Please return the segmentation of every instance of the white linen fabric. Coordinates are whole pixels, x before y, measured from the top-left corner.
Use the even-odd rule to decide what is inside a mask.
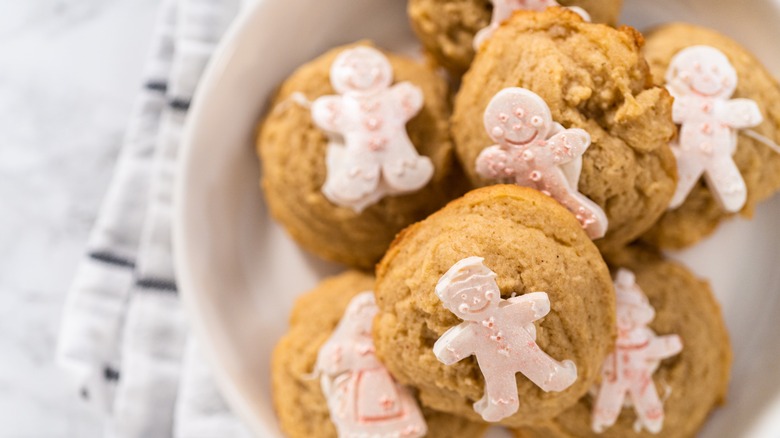
[[[191,335],[179,298],[175,278],[171,229],[173,190],[182,133],[190,103],[202,74],[220,38],[240,7],[240,0],[162,0],[157,27],[144,75],[145,81],[134,108],[113,178],[67,299],[58,347],[58,358],[79,380],[82,397],[102,410],[107,416],[107,435],[119,438],[157,438],[244,437],[250,434],[225,404]]]

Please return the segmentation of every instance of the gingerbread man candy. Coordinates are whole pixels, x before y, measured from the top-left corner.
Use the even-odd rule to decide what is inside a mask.
[[[642,291],[637,284],[633,272],[621,268],[616,275],[615,285],[617,300],[617,313],[618,335],[615,351],[607,357],[602,368],[602,381],[594,404],[592,416],[592,428],[594,432],[599,433],[614,425],[628,397],[637,415],[635,430],[640,431],[643,427],[652,433],[659,433],[663,426],[664,416],[663,403],[660,399],[652,377],[662,360],[677,355],[682,349],[682,341],[678,335],[657,336],[647,325],[655,318],[655,311]]]
[[[556,0],[490,0],[493,4],[493,10],[490,24],[476,34],[473,44],[476,51],[481,45],[490,38],[499,26],[512,15],[513,12],[519,10],[543,11],[550,7],[561,6]],[[567,7],[582,17],[586,21],[591,21],[590,16],[584,9],[575,6]]]
[[[486,421],[495,422],[512,415],[518,410],[519,404],[515,375],[519,372],[545,391],[563,391],[577,380],[577,368],[572,361],[566,360],[559,362],[547,355],[536,343],[536,330],[533,322],[545,316],[550,310],[550,304],[547,294],[543,292],[530,293],[504,300],[495,281],[496,274],[483,265],[484,258],[468,257],[456,263],[441,277],[434,291],[446,308],[465,322],[448,330],[434,343],[433,352],[444,365],[450,365],[474,354],[485,379],[485,392],[482,398],[473,405],[474,409]]]
[[[667,88],[674,97],[673,120],[681,126],[678,141],[671,146],[677,159],[679,178],[677,189],[670,203],[670,209],[680,207],[703,174],[715,199],[726,212],[735,212],[741,210],[747,200],[747,187],[732,157],[737,147],[737,130],[759,125],[763,120],[759,107],[754,101],[747,99],[729,99],[735,91],[738,79],[736,71],[728,59],[721,51],[709,46],[693,46],[680,51],[672,60],[666,76]]]
[[[343,317],[332,335],[319,351],[315,371],[321,375],[322,390],[327,400],[332,420],[342,438],[364,437],[387,438],[418,438],[427,434],[427,426],[417,403],[408,390],[397,383],[376,357],[371,332],[372,321],[378,311],[372,292],[363,292],[351,300]]]
[[[419,155],[406,132],[406,123],[419,112],[423,104],[421,89],[406,81],[393,86],[393,69],[386,57],[376,49],[362,46],[342,52],[332,64],[330,77],[333,87],[340,95],[319,97],[312,105],[312,117],[316,125],[331,136],[327,154],[327,177],[321,192],[333,203],[359,212],[388,195],[397,195],[417,191],[428,183],[433,175],[434,169],[430,158]]]
[[[502,90],[493,97],[484,113],[484,125],[488,134],[497,144],[484,149],[477,158],[476,171],[483,178],[505,183],[512,183],[536,189],[556,199],[576,216],[591,239],[601,238],[605,235],[608,224],[606,214],[598,205],[578,192],[577,188],[582,166],[582,156],[591,143],[590,135],[582,129],[566,129],[553,121],[550,109],[541,97],[527,89],[513,87]]]

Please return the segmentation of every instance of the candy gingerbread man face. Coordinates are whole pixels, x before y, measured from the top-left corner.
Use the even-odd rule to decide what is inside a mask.
[[[397,383],[376,357],[371,332],[371,325],[378,311],[372,292],[364,292],[353,298],[333,334],[320,349],[314,371],[321,375],[321,385],[328,404],[331,418],[336,427],[339,437],[393,437],[418,438],[427,434],[427,426],[417,403],[408,390]]]
[[[674,121],[681,125],[679,139],[671,145],[677,159],[679,179],[677,189],[670,204],[671,209],[681,206],[702,175],[715,199],[726,212],[737,212],[744,206],[747,196],[746,185],[732,157],[736,150],[737,142],[736,130],[759,125],[763,119],[760,110],[755,102],[747,99],[730,99],[738,84],[737,73],[725,55],[717,49],[706,46],[693,46],[680,51],[672,60],[666,76],[667,87],[675,99],[673,110]]]
[[[550,302],[545,292],[535,292],[505,300],[500,298],[500,291],[495,280],[496,274],[486,267],[481,257],[470,257],[455,263],[439,281],[434,291],[445,307],[465,322],[448,330],[434,344],[433,351],[438,360],[447,365],[451,365],[471,355],[475,356],[485,379],[485,392],[483,397],[474,404],[474,409],[485,421],[496,422],[517,412],[519,403],[515,374],[519,372],[545,391],[563,391],[577,380],[577,371],[574,363],[567,360],[560,362],[552,358],[540,349],[536,343],[536,329],[533,322],[545,316],[550,310]]]
[[[704,97],[727,99],[731,97],[737,86],[737,73],[726,56],[717,49],[706,46],[693,46],[683,50],[674,57],[667,72],[666,79],[667,83],[674,87],[678,93],[687,94],[697,94]]]
[[[496,94],[489,104],[484,114],[484,126],[490,138],[497,143],[483,150],[476,160],[476,171],[483,178],[497,182],[512,183],[536,189],[556,199],[574,214],[591,239],[603,237],[607,230],[608,220],[603,210],[591,200],[579,193],[577,189],[582,162],[582,156],[589,146],[591,141],[588,133],[581,129],[565,129],[553,121],[549,107],[542,98],[529,90],[521,88],[507,88]]]
[[[475,50],[478,50],[483,43],[491,38],[500,25],[506,20],[510,18],[513,12],[518,10],[543,11],[550,7],[561,6],[556,0],[490,0],[493,4],[493,11],[490,25],[481,30],[476,34],[473,44]],[[569,9],[581,16],[586,21],[590,21],[590,16],[584,9],[577,7],[569,7]]]
[[[376,50],[366,47],[358,47],[342,52],[336,59],[331,68],[331,82],[335,90],[340,94],[345,94],[349,92],[366,93],[372,93],[387,89],[392,84],[393,76],[392,68],[386,57]]]
[[[387,196],[415,192],[427,184],[433,176],[434,169],[431,160],[418,154],[406,131],[406,123],[419,112],[423,105],[422,91],[411,83],[403,82],[393,86],[393,71],[390,63],[384,55],[376,49],[361,46],[341,52],[332,65],[330,76],[333,87],[340,95],[319,97],[312,105],[312,117],[315,124],[330,136],[326,159],[327,175],[322,190],[323,195],[334,204],[352,209],[358,213]]]
[[[647,326],[655,317],[655,311],[642,291],[637,284],[633,273],[622,268],[617,274],[615,284],[617,299],[617,313],[618,335],[615,351],[607,357],[602,368],[602,381],[595,400],[592,417],[592,429],[599,434],[614,424],[625,406],[627,396],[637,415],[635,429],[638,433],[643,427],[652,433],[659,433],[663,426],[664,414],[663,403],[660,399],[652,377],[662,360],[678,354],[682,349],[682,342],[678,335],[658,336]]]

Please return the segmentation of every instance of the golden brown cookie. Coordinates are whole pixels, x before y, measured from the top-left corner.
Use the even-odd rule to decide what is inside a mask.
[[[460,260],[472,256],[483,257],[485,265],[497,274],[496,281],[503,298],[539,291],[547,292],[551,306],[550,314],[535,323],[538,346],[556,361],[573,360],[579,376],[572,386],[561,392],[544,392],[520,373],[516,377],[520,410],[500,423],[515,426],[537,422],[556,415],[574,403],[587,392],[597,375],[600,365],[614,341],[615,308],[614,293],[608,270],[598,251],[571,214],[551,198],[531,189],[510,185],[498,185],[472,191],[423,221],[408,228],[400,234],[378,266],[375,292],[380,311],[374,323],[374,337],[378,356],[400,382],[418,389],[422,403],[432,408],[477,420],[481,419],[472,406],[484,394],[484,378],[473,356],[448,366],[438,361],[432,349],[437,340],[449,329],[462,321],[443,306],[434,290],[442,275]]]
[[[684,48],[696,45],[704,45],[714,47],[725,54],[737,72],[738,81],[736,90],[732,98],[746,98],[757,102],[765,121],[751,130],[780,143],[780,87],[775,79],[751,53],[733,40],[712,30],[688,24],[678,23],[664,26],[649,33],[644,51],[657,84],[662,86],[671,59]],[[725,212],[717,203],[702,179],[690,193],[681,207],[668,211],[642,239],[663,248],[681,248],[692,245],[713,232],[721,221],[734,215]],[[747,186],[747,200],[740,213],[744,217],[751,217],[757,204],[766,199],[780,189],[780,155],[761,143],[740,132],[734,160]]]
[[[568,128],[582,128],[590,134],[592,143],[583,156],[583,163],[578,190],[600,206],[607,215],[609,226],[606,236],[595,242],[601,250],[615,249],[635,239],[654,224],[666,209],[676,186],[676,163],[668,143],[676,131],[671,115],[672,99],[667,90],[652,85],[648,66],[640,52],[643,42],[641,35],[629,27],[615,29],[604,25],[584,23],[575,13],[559,8],[552,8],[543,13],[518,12],[484,45],[463,81],[462,88],[456,97],[452,129],[458,155],[470,180],[477,186],[491,184],[476,173],[475,162],[481,151],[494,143],[485,131],[483,114],[490,101],[499,91],[508,87],[526,87],[546,101],[552,112],[553,120]]]
[[[277,344],[272,357],[272,380],[274,404],[283,434],[291,438],[337,438],[336,429],[330,418],[330,414],[320,386],[320,379],[311,377],[319,349],[328,339],[341,318],[350,300],[358,294],[374,288],[374,277],[353,270],[321,282],[315,289],[298,299],[290,317],[290,330]],[[486,429],[486,425],[468,421],[461,418],[427,409],[422,409],[430,432],[425,436],[436,438],[465,437],[479,437]]]
[[[645,430],[640,433],[634,431],[635,414],[633,408],[624,407],[615,425],[598,434],[591,430],[593,396],[587,395],[578,403],[550,422],[542,423],[517,431],[517,438],[574,438],[587,437],[620,438],[661,436],[672,438],[694,437],[712,409],[724,402],[729,379],[731,360],[731,348],[719,305],[706,281],[697,278],[686,268],[645,249],[633,248],[612,257],[611,266],[627,268],[634,272],[639,286],[649,299],[657,314],[650,326],[658,335],[678,334],[682,340],[683,349],[679,354],[663,361],[652,378],[664,403],[665,416],[662,429],[659,434],[652,434]]]
[[[493,7],[491,0],[409,0],[408,13],[414,30],[425,48],[437,62],[457,77],[461,76],[469,67],[474,57],[473,41],[476,33],[490,24]],[[622,5],[622,0],[562,0],[558,3],[564,6],[578,6],[588,12],[594,22],[614,25],[617,21]]]
[[[450,109],[447,83],[435,71],[404,57],[387,54],[393,69],[396,83],[408,81],[422,89],[424,101],[422,109],[407,125],[407,133],[420,154],[431,159],[434,169],[433,177],[420,191],[400,196],[387,196],[359,213],[350,208],[335,205],[321,192],[327,176],[326,159],[328,138],[313,122],[310,109],[296,102],[295,93],[312,101],[322,96],[335,94],[330,78],[330,68],[336,57],[344,50],[358,46],[373,46],[365,41],[354,45],[334,49],[300,68],[283,83],[259,132],[257,147],[262,167],[262,184],[271,213],[300,245],[326,259],[362,269],[372,268],[386,250],[396,233],[406,226],[425,217],[462,192],[459,188],[462,178],[455,162],[448,124]]]

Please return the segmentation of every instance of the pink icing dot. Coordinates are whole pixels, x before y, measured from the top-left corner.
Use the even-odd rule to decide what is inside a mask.
[[[373,117],[369,117],[371,118],[366,119],[365,124],[368,129],[373,131],[377,130],[381,128],[382,123],[381,119]]]
[[[383,137],[372,137],[369,141],[369,149],[375,152],[379,151],[384,150],[387,144],[387,139]]]

